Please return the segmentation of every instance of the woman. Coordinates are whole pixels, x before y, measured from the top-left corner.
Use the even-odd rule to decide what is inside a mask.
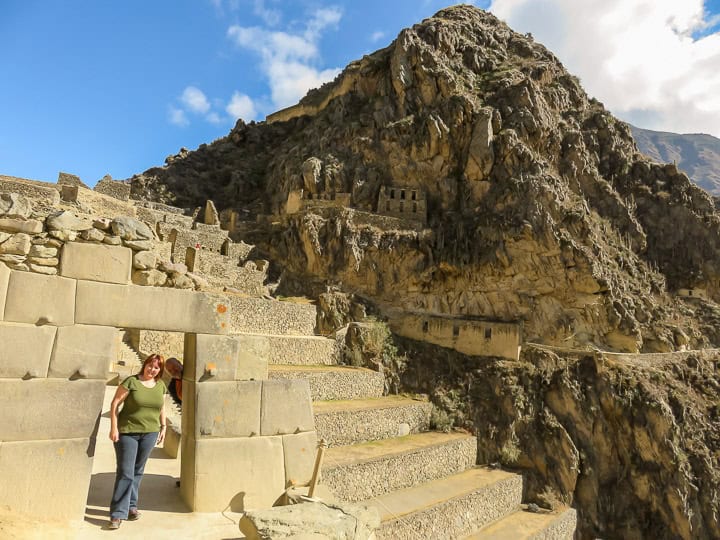
[[[163,442],[165,436],[166,422],[164,407],[164,395],[167,390],[161,378],[163,374],[165,361],[161,355],[154,354],[147,357],[139,374],[126,378],[118,388],[112,401],[110,410],[111,426],[109,437],[113,441],[116,454],[117,470],[110,510],[110,529],[119,529],[122,520],[137,520],[140,516],[137,505],[139,488],[146,462],[154,446]],[[122,410],[117,411],[122,403]]]

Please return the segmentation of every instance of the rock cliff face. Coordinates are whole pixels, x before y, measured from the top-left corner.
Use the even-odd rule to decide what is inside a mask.
[[[166,159],[166,165],[132,177],[132,194],[182,206],[200,206],[208,198],[247,217],[237,228],[283,270],[279,291],[324,291],[327,284],[356,295],[382,315],[393,311],[521,323],[526,340],[550,345],[631,352],[659,352],[719,345],[720,295],[720,220],[711,198],[673,165],[655,163],[639,153],[628,126],[612,117],[543,46],[515,32],[489,14],[469,6],[455,6],[401,33],[391,45],[351,64],[331,83],[309,93],[297,106],[277,113],[263,123],[238,123],[227,137]],[[546,353],[526,353],[518,364],[491,360],[479,369],[475,358],[427,365],[419,360],[393,369],[402,387],[432,391],[437,405],[461,416],[461,424],[476,431],[487,458],[527,470],[532,497],[577,502],[581,513],[581,537],[718,538],[718,423],[717,360],[700,360],[695,367],[670,362],[650,367],[623,362],[598,364],[592,356],[573,360]],[[427,220],[379,218],[378,198],[384,188],[418,192],[427,204]],[[314,200],[350,197],[350,207],[287,213],[287,198],[299,189]],[[674,296],[681,289],[703,290],[711,300],[697,304]],[[428,350],[416,345],[407,347],[418,360]],[[468,397],[465,410],[447,395]]]

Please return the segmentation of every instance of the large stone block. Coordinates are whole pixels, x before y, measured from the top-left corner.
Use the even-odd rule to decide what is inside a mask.
[[[308,485],[312,477],[317,451],[317,435],[315,431],[311,431],[303,433],[282,436],[284,457],[286,486],[295,485]]]
[[[85,280],[124,284],[129,283],[132,266],[132,250],[125,247],[91,243],[68,242],[64,244],[62,254],[60,272],[62,276]]]
[[[268,347],[267,340],[259,336],[224,336],[188,333],[185,337],[184,368],[184,377],[191,380],[199,381],[266,380],[268,375],[267,351]]]
[[[50,324],[56,326],[65,326],[74,324],[76,285],[75,280],[57,276],[42,275],[36,273],[17,271],[11,271],[5,307],[4,320],[8,321],[35,324]]]
[[[186,502],[194,512],[219,512],[229,507],[232,512],[241,512],[247,509],[269,508],[284,494],[285,480],[282,437],[259,437],[210,439],[196,440],[183,436],[182,459],[181,494]],[[189,455],[193,457],[193,464],[185,463]]]
[[[0,378],[21,378],[27,376],[41,378],[46,378],[57,328],[52,326],[40,326],[11,323],[1,323],[0,328],[0,373]]]
[[[59,328],[53,350],[47,377],[68,378],[75,377],[89,379],[105,379],[112,363],[117,359],[119,343],[119,334],[116,328],[104,326],[75,325]]]
[[[105,380],[79,380],[71,381],[59,379],[5,380],[0,379],[0,441],[19,441],[90,437],[94,433],[101,411],[105,386]]]
[[[195,381],[203,381],[207,380],[218,381],[234,381],[239,351],[239,342],[234,337],[202,334],[189,334],[185,335],[184,369],[183,378]]]
[[[261,414],[261,435],[277,435],[292,434],[314,430],[314,421],[309,384],[307,380],[289,379],[282,379],[263,381],[262,391]]]
[[[206,438],[256,436],[260,434],[260,423],[261,381],[234,381],[195,383],[184,381],[183,396],[192,392],[194,399],[193,411],[185,409],[184,416],[194,415],[194,427],[187,423],[189,431],[182,430],[197,439]]]
[[[7,293],[10,274],[11,272],[9,268],[4,264],[0,263],[0,320],[4,320],[4,313]]]
[[[85,509],[92,470],[92,464],[94,452],[94,439],[84,438],[37,441],[7,442],[0,440],[0,508],[7,509],[13,514],[19,514],[43,520],[82,520]]]
[[[270,353],[270,342],[268,338],[264,336],[242,335],[236,335],[235,338],[239,343],[239,351],[237,367],[235,376],[236,380],[268,380],[268,368]]]
[[[224,334],[228,332],[229,308],[223,297],[194,291],[127,285],[129,286],[78,280],[76,316],[77,323],[104,326],[212,334]]]

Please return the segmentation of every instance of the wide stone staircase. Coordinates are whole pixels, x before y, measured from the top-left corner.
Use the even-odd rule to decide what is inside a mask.
[[[575,510],[567,508],[551,513],[526,511],[522,505],[523,481],[520,475],[498,469],[477,466],[477,442],[474,436],[464,433],[429,432],[432,404],[423,396],[384,395],[384,375],[367,369],[338,365],[339,352],[335,340],[311,335],[309,329],[314,327],[315,309],[308,305],[306,324],[296,325],[289,333],[277,335],[275,350],[270,352],[270,378],[300,378],[308,380],[314,404],[315,422],[318,436],[327,442],[321,481],[342,501],[363,503],[377,507],[383,520],[376,538],[389,540],[414,539],[573,539],[576,521]]]

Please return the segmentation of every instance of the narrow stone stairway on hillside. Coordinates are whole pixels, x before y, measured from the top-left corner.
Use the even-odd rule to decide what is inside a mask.
[[[383,520],[377,535],[378,540],[423,539],[572,539],[575,531],[576,516],[573,508],[544,514],[522,511],[523,480],[521,476],[507,471],[477,466],[477,442],[474,436],[463,433],[429,432],[432,405],[427,399],[384,394],[384,374],[365,369],[338,365],[338,352],[334,340],[310,335],[284,335],[281,339],[295,344],[281,349],[295,353],[271,355],[270,378],[307,378],[311,390],[318,438],[324,438],[330,448],[326,451],[321,481],[342,501],[359,502],[377,507]],[[308,349],[306,340],[324,340],[326,344],[312,347],[313,354],[304,354]]]

